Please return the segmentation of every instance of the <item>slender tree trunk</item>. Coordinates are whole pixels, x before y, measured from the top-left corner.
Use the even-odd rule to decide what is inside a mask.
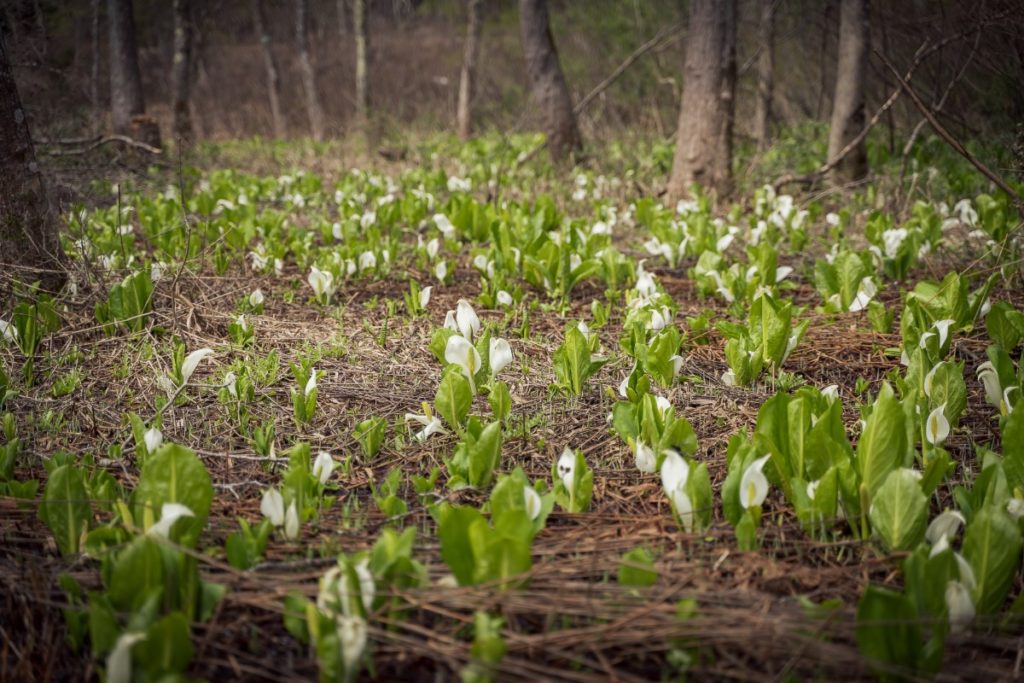
[[[343,42],[347,40],[349,33],[349,27],[350,23],[349,13],[348,0],[337,0],[337,8],[339,35],[342,41]]]
[[[732,130],[734,117],[736,8],[736,0],[692,0],[684,69],[684,81],[677,130],[677,141],[672,171],[667,188],[669,196],[676,199],[686,196],[695,183],[725,198],[732,190]]]
[[[191,143],[193,136],[193,128],[190,112],[190,92],[192,57],[193,31],[190,8],[191,4],[190,0],[173,0],[174,24],[174,39],[172,81],[173,102],[172,106],[174,135],[181,144]]]
[[[101,0],[92,0],[91,7],[92,13],[91,38],[92,58],[90,80],[90,96],[92,111],[92,118],[94,127],[98,128],[102,117],[100,105],[100,32]]]
[[[324,114],[320,103],[316,84],[315,73],[310,56],[307,26],[308,5],[307,0],[296,0],[296,11],[295,38],[301,77],[306,98],[306,106],[309,119],[312,137],[318,141],[324,139]]]
[[[356,60],[355,75],[356,122],[360,126],[365,125],[368,119],[369,105],[368,72],[368,53],[369,45],[367,0],[352,0],[353,26],[355,37]]]
[[[868,0],[841,0],[840,16],[838,60],[828,147],[828,159],[833,159],[865,127],[865,77],[867,65],[869,35]],[[833,182],[840,183],[863,178],[867,173],[867,157],[863,141],[830,172],[830,178]]]
[[[267,32],[263,0],[252,0],[254,28],[261,46],[267,78],[268,95],[275,138],[285,138],[286,132],[285,123],[280,104],[280,82],[279,69],[272,49],[271,38]]]
[[[458,94],[457,117],[458,134],[463,140],[470,139],[472,132],[472,101],[475,93],[477,65],[479,57],[482,22],[481,10],[482,0],[467,0],[468,18],[466,40]]]
[[[541,111],[548,149],[553,161],[561,163],[580,150],[581,140],[571,98],[559,61],[558,55],[550,29],[547,0],[519,0],[521,37],[528,76],[534,98]]]
[[[146,116],[138,57],[131,0],[108,0],[108,20],[110,39],[110,65],[112,118],[115,132],[135,137],[155,147],[160,147],[159,127],[155,120]]]
[[[774,70],[774,27],[776,6],[779,0],[760,0],[761,12],[759,31],[760,52],[758,62],[758,81],[754,131],[759,151],[767,149],[771,141],[772,106]]]
[[[60,243],[57,216],[50,206],[42,176],[35,159],[32,141],[2,34],[0,34],[0,263],[12,279],[29,283],[39,281],[43,289],[56,292],[67,280]],[[11,282],[0,283],[0,288],[6,288]]]

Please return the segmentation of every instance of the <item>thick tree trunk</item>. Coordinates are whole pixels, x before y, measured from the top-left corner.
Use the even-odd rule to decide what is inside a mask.
[[[343,43],[348,38],[350,21],[349,14],[348,0],[337,0],[337,8],[339,35]]]
[[[285,121],[282,113],[280,101],[280,72],[272,48],[270,36],[267,32],[263,0],[252,0],[254,28],[260,44],[267,76],[267,85],[274,135],[278,139],[285,137],[286,133]]]
[[[356,120],[358,125],[362,126],[367,122],[369,109],[368,68],[368,53],[369,45],[367,0],[352,0],[353,26],[355,37],[356,60],[355,79]]]
[[[314,140],[322,140],[324,136],[324,115],[317,90],[315,74],[310,55],[307,27],[308,0],[296,0],[296,9],[295,39],[301,78],[306,98],[306,106],[310,124],[311,134]]]
[[[521,36],[528,76],[534,98],[542,114],[544,131],[547,136],[547,146],[553,162],[563,162],[580,149],[581,142],[570,94],[559,61],[557,52],[550,29],[547,0],[519,0]]]
[[[760,151],[767,149],[771,141],[772,106],[774,71],[774,17],[778,0],[759,0],[761,12],[759,28],[759,47],[757,96],[754,126],[754,134]]]
[[[66,282],[57,217],[49,204],[43,179],[36,162],[31,137],[2,34],[0,36],[0,262],[11,280],[0,284],[0,290],[5,289],[15,280],[27,283],[39,281],[44,290],[55,292]]]
[[[692,0],[684,66],[684,79],[673,167],[667,190],[670,197],[676,199],[686,196],[694,183],[725,197],[732,191],[732,130],[734,117],[736,8],[736,0]]]
[[[112,121],[115,132],[134,137],[155,147],[160,147],[159,127],[156,121],[146,115],[139,64],[131,0],[108,0],[108,20],[110,40],[110,73]]]
[[[190,90],[193,38],[193,31],[190,8],[191,4],[190,0],[173,0],[174,24],[174,48],[172,74],[172,85],[173,101],[172,105],[174,134],[180,143],[187,144],[191,142],[193,137],[193,128],[190,112]]]
[[[841,0],[838,58],[828,149],[828,159],[832,160],[865,127],[865,77],[867,65],[869,35],[868,0]],[[863,178],[867,173],[867,157],[863,141],[830,172],[830,178],[835,184]]]
[[[467,4],[468,14],[466,41],[458,95],[457,122],[458,134],[463,140],[470,139],[472,132],[472,101],[475,93],[477,65],[479,57],[482,22],[482,15],[481,10],[482,0],[468,0]]]

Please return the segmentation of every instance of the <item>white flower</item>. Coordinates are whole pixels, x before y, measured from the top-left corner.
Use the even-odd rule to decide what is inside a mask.
[[[171,529],[176,521],[183,517],[195,517],[194,513],[187,506],[174,502],[162,504],[160,521],[152,526],[147,533],[165,538],[168,538]]]
[[[194,373],[199,363],[205,358],[214,354],[213,350],[209,348],[204,348],[191,352],[185,359],[181,368],[182,380],[182,384],[187,384]]]
[[[18,338],[18,332],[16,327],[12,324],[0,318],[0,331],[5,341],[16,343]]]
[[[370,227],[376,223],[376,211],[368,210],[363,213],[360,219],[360,225],[364,230]]]
[[[313,265],[309,274],[307,280],[317,298],[325,302],[329,299],[334,290],[333,281],[333,274],[329,271],[322,271]]]
[[[271,523],[275,527],[279,527],[285,524],[285,511],[283,497],[275,488],[268,488],[264,493],[261,500],[260,511]]]
[[[337,615],[335,619],[338,641],[346,672],[354,670],[355,664],[361,659],[367,641],[367,625],[365,620],[358,616]]]
[[[513,356],[511,348],[507,340],[499,338],[491,338],[489,349],[489,362],[492,377],[496,376],[503,369],[513,360]]]
[[[150,275],[151,281],[155,283],[161,280],[163,276],[166,265],[161,262],[155,262],[151,264]]]
[[[865,309],[877,292],[877,287],[874,282],[870,277],[864,277],[861,281],[854,299],[851,303],[848,309],[851,312],[858,312]]]
[[[949,331],[950,326],[957,321],[950,319],[945,319],[934,322],[933,327],[938,331],[939,343],[939,347],[941,348],[945,346]]]
[[[944,414],[946,404],[944,403],[929,414],[925,427],[925,434],[929,443],[935,446],[940,446],[948,436],[950,431],[950,426],[948,421]]]
[[[838,226],[840,221],[839,215],[833,212],[829,212],[825,217],[826,222],[829,226],[834,227]]]
[[[152,453],[161,445],[163,440],[162,433],[158,428],[154,426],[144,432],[144,442],[147,452],[148,453]]]
[[[375,268],[377,264],[376,256],[373,252],[368,250],[361,253],[358,262],[358,267],[361,272],[366,270]]]
[[[321,485],[326,484],[335,466],[334,460],[328,452],[324,451],[320,451],[313,462],[312,473],[319,481]]]
[[[106,683],[132,683],[132,649],[135,644],[146,638],[145,633],[130,633],[126,632],[119,636],[113,649],[106,659]]]
[[[838,393],[839,387],[835,384],[828,386],[821,390],[822,396],[826,398],[831,402],[838,398]]]
[[[990,360],[980,364],[977,370],[977,378],[984,386],[987,402],[995,407],[999,408],[1003,395],[998,374]]]
[[[317,372],[315,368],[311,368],[310,372],[309,377],[304,387],[304,397],[308,397],[317,387]]]
[[[740,483],[740,504],[745,509],[761,505],[767,496],[768,492],[768,482],[763,472],[763,468],[771,455],[766,455],[752,462],[743,473]]]
[[[359,582],[359,589],[361,601],[366,612],[372,611],[372,605],[376,590],[375,582],[372,573],[369,568],[369,558],[364,558],[353,566]]]
[[[426,245],[426,252],[429,259],[432,260],[438,255],[440,248],[440,241],[435,237],[429,240]]]
[[[1016,521],[1024,517],[1024,499],[1014,497],[1008,500],[1006,507],[1007,513]]]
[[[637,439],[635,446],[635,459],[637,468],[644,473],[653,473],[656,468],[656,455],[653,449]]]
[[[298,538],[300,521],[294,499],[289,505],[286,512],[284,525],[285,537],[289,540],[294,540]]]
[[[663,489],[668,497],[675,511],[682,523],[685,531],[692,532],[694,518],[692,502],[685,490],[689,472],[689,466],[679,453],[672,449],[666,449],[666,456],[661,468],[661,476]]]
[[[435,265],[434,272],[435,276],[439,281],[443,283],[447,277],[448,271],[447,265],[445,261],[441,260]]]
[[[512,306],[514,302],[513,298],[508,292],[504,290],[500,290],[496,295],[497,301],[500,305],[507,307]]]
[[[722,384],[726,386],[736,386],[736,380],[735,373],[730,369],[723,373],[721,377]]]
[[[977,224],[978,216],[976,210],[972,207],[970,199],[964,198],[959,201],[954,205],[953,210],[958,216],[961,222],[973,227]]]
[[[781,282],[787,278],[793,271],[793,268],[789,266],[782,266],[776,268],[775,277],[775,283]]]
[[[574,451],[567,446],[564,449],[557,462],[557,473],[566,489],[572,492],[575,479],[575,471],[576,455]]]
[[[807,483],[806,492],[808,498],[812,501],[816,500],[815,499],[816,492],[821,483],[821,479]]]
[[[532,486],[524,485],[523,491],[524,495],[524,503],[526,511],[531,520],[536,520],[540,514],[542,507],[542,500],[540,496]]]
[[[903,228],[896,228],[883,231],[882,236],[885,256],[890,259],[896,258],[900,247],[909,234],[907,229]]]
[[[431,296],[432,290],[432,286],[427,286],[420,291],[419,296],[419,304],[421,308],[425,308],[428,306]]]
[[[447,216],[440,214],[435,214],[432,219],[435,225],[446,239],[453,239],[455,236],[455,227]]]
[[[975,608],[969,590],[961,581],[948,581],[945,592],[945,601],[948,611],[950,631],[956,633],[962,632],[975,616]]]
[[[476,391],[474,376],[481,366],[482,361],[478,352],[468,339],[459,335],[452,335],[448,340],[445,351],[445,360],[449,363],[458,365],[469,381],[474,395]]]
[[[449,192],[469,192],[472,187],[471,181],[468,179],[462,179],[456,176],[450,176],[447,181],[447,185]]]
[[[955,537],[959,530],[967,521],[960,512],[953,510],[946,510],[932,520],[926,531],[926,540],[933,545],[938,543],[941,538],[951,539]]]
[[[422,406],[425,414],[405,413],[405,420],[416,422],[423,425],[423,429],[415,434],[414,437],[417,441],[423,442],[433,434],[438,433],[442,434],[446,433],[442,423],[432,412],[428,403],[424,402]]]
[[[470,303],[464,299],[458,299],[455,317],[456,325],[461,335],[471,342],[475,335],[479,333],[480,327],[480,321]]]
[[[248,301],[251,307],[257,307],[263,304],[265,300],[264,295],[260,289],[257,289],[249,294]]]

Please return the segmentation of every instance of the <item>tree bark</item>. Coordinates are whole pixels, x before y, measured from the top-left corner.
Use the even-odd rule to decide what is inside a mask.
[[[698,184],[724,198],[732,191],[732,131],[734,118],[736,14],[736,0],[692,0],[684,67],[684,81],[677,130],[677,141],[672,170],[667,189],[669,196],[675,200],[688,195],[691,185]]]
[[[112,121],[115,133],[128,135],[154,147],[161,147],[159,127],[156,121],[146,115],[141,79],[131,0],[108,0],[108,19],[110,42],[110,64]]]
[[[828,147],[828,159],[833,159],[865,126],[865,78],[869,45],[868,0],[841,0],[840,13],[838,60]],[[847,182],[863,178],[867,173],[866,148],[862,140],[830,173],[830,180],[835,183]]]
[[[324,115],[317,90],[315,74],[310,55],[307,25],[308,4],[307,0],[296,0],[296,14],[295,35],[301,79],[306,98],[306,107],[313,139],[318,141],[324,139]]]
[[[193,30],[190,11],[191,5],[190,0],[173,0],[174,24],[174,42],[172,76],[172,85],[173,101],[172,105],[174,134],[180,144],[188,144],[192,141],[194,132],[190,112],[190,95],[193,37]]]
[[[28,283],[39,281],[45,291],[56,292],[66,282],[57,218],[49,203],[44,182],[36,161],[26,117],[12,72],[12,68],[2,34],[0,37],[0,262],[12,280]],[[4,282],[3,287],[13,283]]]
[[[358,125],[365,125],[368,119],[369,105],[368,70],[368,53],[369,45],[367,0],[352,0],[352,8],[356,55],[355,80],[356,120]]]
[[[548,149],[552,159],[557,163],[563,162],[580,150],[581,140],[569,91],[559,61],[558,55],[550,29],[547,0],[520,0],[519,5],[521,36],[527,71],[534,99],[541,111]]]
[[[348,38],[349,30],[349,15],[348,0],[337,0],[337,8],[339,35],[343,43]]]
[[[274,136],[279,139],[286,137],[286,128],[280,102],[280,82],[279,69],[272,49],[271,38],[266,29],[265,11],[262,0],[252,0],[254,28],[260,44],[267,76],[268,99],[270,105]]]
[[[466,40],[458,94],[457,123],[458,134],[462,140],[470,139],[472,132],[472,102],[475,92],[477,67],[480,48],[480,38],[482,26],[481,0],[467,0],[468,15]]]
[[[91,0],[91,41],[92,57],[90,80],[90,96],[92,111],[92,119],[94,126],[98,131],[102,117],[100,103],[100,32],[101,0]]]
[[[760,0],[761,12],[759,28],[759,43],[757,99],[754,126],[754,132],[759,152],[767,149],[771,141],[772,106],[774,71],[774,27],[776,6],[779,0]]]

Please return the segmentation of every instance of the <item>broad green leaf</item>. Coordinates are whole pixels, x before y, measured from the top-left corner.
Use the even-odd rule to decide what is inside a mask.
[[[437,390],[434,403],[435,411],[442,416],[451,428],[457,432],[462,433],[463,426],[472,404],[472,392],[468,381],[458,369],[454,368],[446,372]]]
[[[136,523],[142,524],[148,509],[154,522],[159,520],[162,507],[165,503],[179,503],[187,507],[195,516],[180,519],[175,526],[179,542],[185,545],[194,546],[208,517],[213,496],[213,487],[208,473],[202,462],[191,449],[177,444],[165,444],[148,458],[143,466],[138,485],[132,495]]]
[[[1018,408],[1009,414],[1005,420],[1002,430],[1003,458],[1003,466],[1010,489],[1019,488],[1024,490],[1024,409]]]
[[[147,536],[138,536],[122,552],[110,560],[112,567],[108,584],[108,595],[112,604],[120,611],[133,612],[152,597],[153,593],[164,589],[165,581],[165,566],[158,542]]]
[[[872,497],[869,518],[873,529],[881,538],[886,547],[891,551],[910,550],[922,541],[927,524],[927,500],[922,490],[916,473],[909,469],[901,468],[891,472],[883,484]]]
[[[502,381],[496,381],[492,386],[488,398],[489,404],[492,410],[493,415],[496,420],[505,421],[510,417],[512,401],[508,385]]]
[[[905,595],[873,585],[867,587],[859,602],[856,617],[856,640],[861,654],[869,660],[871,667],[881,681],[903,680],[917,670],[922,646],[922,636],[917,613],[912,602]]]
[[[459,585],[472,585],[475,581],[476,561],[469,533],[470,527],[477,522],[487,524],[480,512],[474,508],[465,506],[451,506],[445,502],[435,508],[438,522],[438,536],[441,547],[441,556],[455,577]]]
[[[857,446],[857,462],[859,475],[872,497],[891,472],[902,464],[907,448],[907,431],[903,407],[895,397],[889,384],[883,384]]]
[[[994,614],[1000,609],[1012,584],[1021,560],[1021,531],[1002,509],[989,507],[979,511],[967,526],[962,547],[962,554],[972,568],[977,582],[973,595],[978,614]]]
[[[49,528],[63,556],[76,554],[79,550],[81,538],[88,529],[91,513],[90,501],[85,484],[85,475],[83,471],[70,465],[64,465],[54,470],[48,477],[39,510],[39,516]]]
[[[638,547],[629,551],[623,555],[618,568],[618,581],[621,586],[648,587],[657,582],[658,572],[654,570],[652,554],[646,548]]]
[[[169,674],[182,673],[193,657],[194,651],[191,641],[188,621],[181,612],[173,612],[156,622],[147,630],[145,639],[133,648],[133,657],[149,675],[155,679]]]

